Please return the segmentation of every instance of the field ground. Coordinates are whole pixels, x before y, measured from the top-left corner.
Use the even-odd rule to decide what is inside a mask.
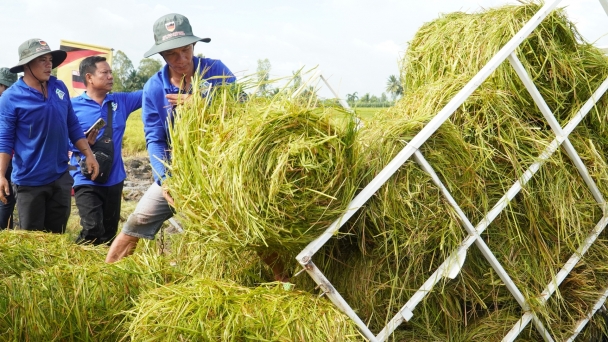
[[[143,130],[143,124],[141,116],[141,110],[137,110],[130,115],[127,121],[126,126],[125,132],[123,140],[123,156],[131,156],[138,155],[142,153],[145,154],[146,150],[146,146],[145,141]]]
[[[365,121],[366,120],[370,119],[377,113],[382,110],[387,108],[355,108],[355,112],[359,118],[360,118]]]

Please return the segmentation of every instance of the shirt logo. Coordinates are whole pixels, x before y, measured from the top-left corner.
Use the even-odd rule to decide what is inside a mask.
[[[165,28],[166,26],[167,31],[172,32],[175,30],[175,22],[173,21],[171,22],[165,23]]]
[[[116,102],[112,102],[112,108],[114,112],[117,110],[117,106],[118,107]]]
[[[64,99],[65,93],[59,89],[56,89],[56,93],[62,101]]]
[[[202,84],[201,89],[201,94],[202,96],[206,96],[209,92],[211,88],[212,84],[208,81],[207,80]]]

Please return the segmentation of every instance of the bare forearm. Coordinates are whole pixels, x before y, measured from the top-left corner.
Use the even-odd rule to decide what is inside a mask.
[[[87,139],[80,139],[75,143],[76,149],[77,147],[81,154],[88,158],[91,157],[93,157],[93,155],[88,142]]]
[[[0,177],[6,177],[6,172],[9,166],[9,164],[11,161],[12,157],[10,154],[6,153],[0,153]]]

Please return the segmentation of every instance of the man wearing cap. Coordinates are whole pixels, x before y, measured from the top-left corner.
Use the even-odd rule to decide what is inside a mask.
[[[165,220],[173,216],[172,208],[173,200],[161,187],[162,180],[167,176],[163,162],[169,162],[171,158],[168,130],[175,107],[192,94],[192,77],[201,76],[206,87],[235,82],[235,78],[232,72],[219,60],[195,57],[193,51],[195,43],[201,41],[206,43],[210,42],[210,38],[200,38],[194,35],[188,19],[183,15],[172,13],[159,18],[153,25],[155,45],[143,55],[147,57],[159,53],[166,63],[163,69],[148,80],[144,87],[143,98],[142,116],[148,152],[153,169],[155,181],[140,200],[135,210],[129,217],[109,249],[106,262],[111,263],[133,253],[140,238],[153,239]]]
[[[7,68],[3,67],[4,68],[0,68],[0,97],[4,91],[17,81],[17,75],[10,72],[11,71]]]
[[[123,184],[126,174],[122,157],[122,140],[125,132],[126,122],[130,114],[142,106],[142,90],[128,93],[108,93],[112,90],[113,82],[112,70],[105,57],[97,56],[91,56],[82,60],[79,66],[79,72],[83,79],[86,90],[83,94],[71,100],[75,113],[79,120],[83,131],[89,129],[99,118],[104,119],[107,124],[112,123],[112,129],[111,134],[114,152],[108,179],[103,184],[90,180],[82,174],[79,165],[77,151],[72,155],[71,163],[76,169],[70,172],[74,179],[75,201],[79,211],[82,230],[77,239],[77,243],[91,243],[95,245],[104,244],[112,241],[117,233],[120,216]],[[89,145],[93,146],[98,139],[102,139],[108,128],[104,127],[100,130],[93,129],[88,133],[87,138]],[[110,111],[112,116],[111,122],[108,117]]]
[[[20,228],[28,230],[47,231],[55,233],[64,233],[70,212],[72,179],[68,172],[68,138],[86,158],[87,166],[96,178],[98,171],[98,164],[93,156],[71,104],[66,86],[51,74],[51,70],[63,62],[67,56],[66,52],[58,50],[52,51],[46,42],[40,39],[29,39],[18,47],[19,63],[9,70],[13,73],[24,72],[23,76],[0,96],[0,201],[6,203],[10,190],[5,173],[11,160],[11,154],[14,149],[12,180],[17,198],[17,209],[19,217]]]
[[[5,173],[6,178],[9,183],[9,193],[6,197],[6,202],[0,202],[0,229],[13,229],[13,213],[16,201],[12,187],[10,183],[11,179],[10,177],[12,170],[12,163],[9,163],[8,167]],[[0,95],[1,97],[4,91],[17,81],[17,75],[10,72],[8,68],[2,67],[4,68],[0,68]]]

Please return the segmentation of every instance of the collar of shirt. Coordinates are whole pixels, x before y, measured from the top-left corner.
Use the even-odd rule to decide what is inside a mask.
[[[166,93],[171,94],[175,94],[180,92],[180,89],[171,83],[170,80],[169,65],[167,64],[161,69],[161,78],[163,83],[163,87]],[[193,72],[196,72],[197,68],[202,61],[202,58],[197,57],[193,55]],[[191,86],[189,90],[182,89],[181,92],[190,94],[193,91]]]
[[[42,93],[36,89],[31,87],[24,82],[23,77],[20,77],[18,81],[12,85],[22,89],[23,90],[29,91],[33,93],[42,95]],[[46,85],[47,91],[47,96],[51,97],[51,90],[56,88],[56,84],[57,78],[54,76],[50,76],[49,80],[48,80]]]
[[[102,108],[107,102],[111,101],[114,101],[114,96],[112,93],[108,93],[102,102]],[[89,97],[86,91],[79,96],[85,100],[90,101],[95,101]]]

